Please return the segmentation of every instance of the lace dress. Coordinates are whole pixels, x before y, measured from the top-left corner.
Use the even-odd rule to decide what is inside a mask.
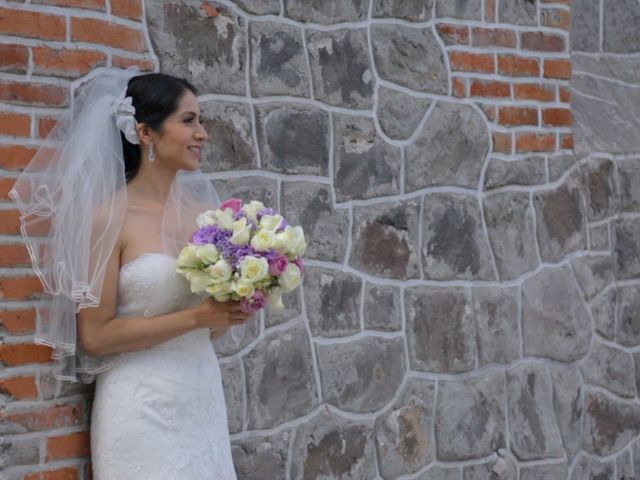
[[[198,480],[211,479],[236,480],[231,452],[226,409],[219,365],[209,337],[209,329],[205,328],[191,331],[148,349],[123,354],[111,368],[97,375],[91,422],[91,446],[94,480]],[[146,254],[121,268],[119,279],[118,298],[118,315],[125,316],[143,315],[145,300],[157,288],[163,288],[166,293],[158,310],[167,313],[193,305],[200,300],[188,291],[187,283],[175,273],[175,259],[164,254]]]

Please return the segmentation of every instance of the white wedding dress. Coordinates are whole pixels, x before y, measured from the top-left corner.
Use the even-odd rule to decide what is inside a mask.
[[[150,348],[121,355],[115,365],[97,375],[91,422],[91,447],[93,476],[94,480],[236,480],[232,458],[225,403],[219,366],[207,328],[191,331]],[[121,316],[138,316],[143,314],[148,298],[162,287],[162,304],[153,306],[164,314],[197,304],[201,299],[190,293],[187,282],[175,272],[175,259],[165,254],[147,253],[122,267],[119,277],[117,314]]]

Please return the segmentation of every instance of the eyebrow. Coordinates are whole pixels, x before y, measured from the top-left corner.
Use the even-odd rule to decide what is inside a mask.
[[[191,114],[195,116],[196,116],[200,115],[193,111],[186,111],[181,114],[181,116],[185,116],[186,115]]]

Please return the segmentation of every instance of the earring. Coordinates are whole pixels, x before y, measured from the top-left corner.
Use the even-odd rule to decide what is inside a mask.
[[[148,160],[151,161],[155,161],[156,158],[155,155],[153,148],[153,144],[151,143],[149,144],[148,153]]]

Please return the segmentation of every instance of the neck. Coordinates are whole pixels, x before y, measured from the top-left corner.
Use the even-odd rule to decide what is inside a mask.
[[[164,203],[168,197],[170,189],[176,174],[176,170],[162,165],[162,162],[157,161],[151,162],[144,155],[139,169],[134,179],[129,182],[128,186],[128,190],[144,196],[148,199]]]

